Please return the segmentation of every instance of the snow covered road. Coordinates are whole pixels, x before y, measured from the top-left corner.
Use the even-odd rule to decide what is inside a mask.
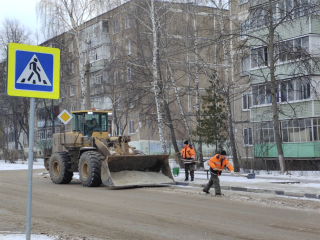
[[[74,179],[69,185],[59,185],[53,184],[46,174],[41,174],[47,171],[43,169],[34,169],[32,212],[32,233],[55,239],[178,239],[221,239],[228,240],[245,239],[249,240],[266,239],[286,240],[305,239],[315,240],[319,238],[320,206],[319,201],[286,198],[265,194],[244,193],[225,191],[225,197],[217,197],[205,195],[196,187],[181,187],[139,188],[116,190],[110,190],[106,187],[90,188],[82,187],[80,180]],[[0,169],[0,223],[0,231],[25,233],[27,191],[27,170],[5,171]]]

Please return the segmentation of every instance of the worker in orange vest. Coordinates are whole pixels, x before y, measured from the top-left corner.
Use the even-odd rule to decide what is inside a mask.
[[[214,156],[209,160],[208,159],[208,164],[210,167],[210,172],[211,176],[209,181],[208,183],[202,191],[208,194],[209,194],[209,190],[214,184],[215,190],[215,195],[222,195],[221,192],[219,177],[217,177],[221,175],[222,170],[226,167],[230,170],[232,175],[234,174],[234,169],[233,167],[226,157],[226,151],[222,150],[220,154],[217,154]]]
[[[184,159],[185,175],[185,181],[188,181],[189,171],[190,171],[191,182],[192,181],[194,181],[194,171],[195,161],[194,163],[195,157],[195,152],[192,146],[188,144],[188,140],[187,139],[184,143],[184,147],[181,151],[182,158]]]

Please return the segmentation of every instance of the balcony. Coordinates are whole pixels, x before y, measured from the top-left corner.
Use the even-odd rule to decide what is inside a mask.
[[[298,143],[283,143],[282,146],[285,158],[315,158],[315,157],[319,158],[320,156],[320,142],[308,142],[300,143],[302,142]],[[253,149],[254,157],[273,158],[277,158],[278,154],[277,149],[275,143],[270,143],[266,144],[255,144],[253,145]]]

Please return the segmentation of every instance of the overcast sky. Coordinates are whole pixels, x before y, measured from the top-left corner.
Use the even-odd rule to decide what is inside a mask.
[[[0,20],[1,26],[3,21],[6,18],[15,18],[19,20],[23,25],[29,28],[30,28],[34,33],[37,28],[40,28],[40,24],[37,21],[35,6],[36,7],[37,0],[0,0]]]

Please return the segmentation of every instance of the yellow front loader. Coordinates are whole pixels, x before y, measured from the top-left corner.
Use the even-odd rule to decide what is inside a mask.
[[[52,156],[45,158],[44,165],[49,171],[52,182],[58,184],[66,184],[71,182],[74,172],[79,172],[79,177],[84,187],[96,187],[101,185],[101,183],[109,187],[143,186],[174,183],[174,181],[169,164],[169,155],[145,155],[141,152],[133,148],[129,145],[130,137],[126,136],[109,137],[108,132],[108,111],[97,111],[86,110],[73,112],[73,128],[71,132],[63,132],[54,134]]]

